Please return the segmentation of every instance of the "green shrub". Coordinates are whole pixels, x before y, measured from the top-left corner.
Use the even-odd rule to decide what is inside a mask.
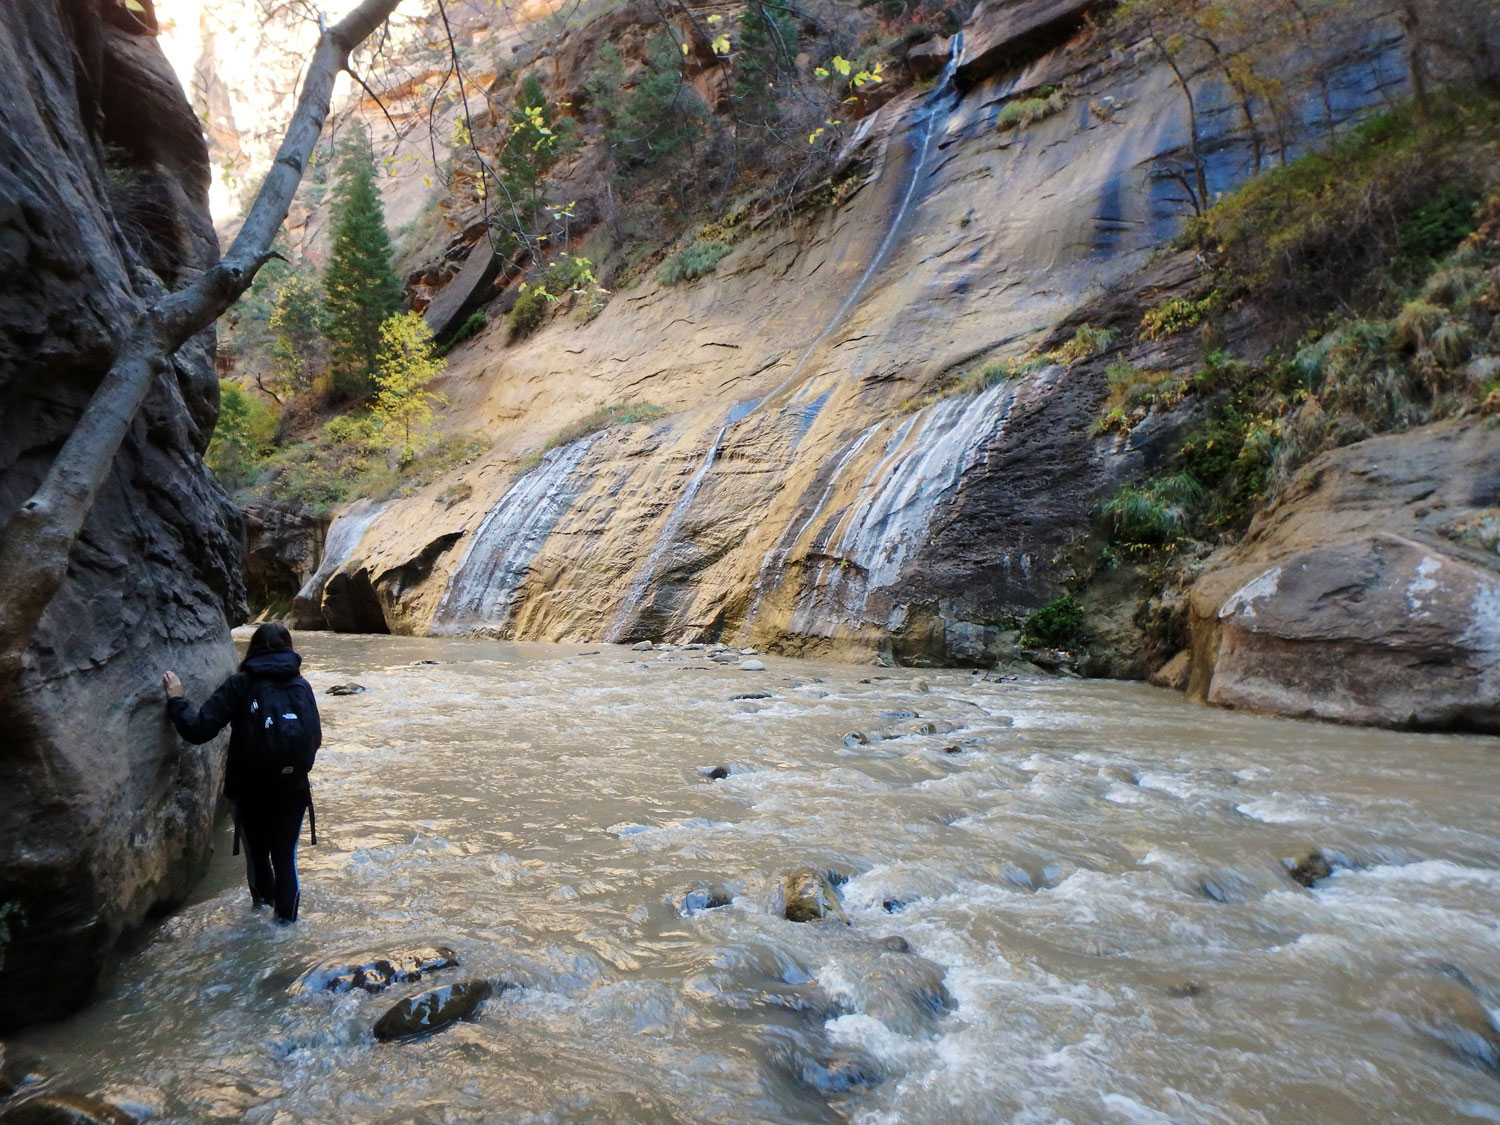
[[[1326,151],[1309,154],[1251,180],[1187,226],[1183,242],[1216,255],[1226,296],[1248,295],[1267,307],[1310,317],[1342,303],[1367,307],[1394,296],[1474,229],[1477,192],[1500,150],[1500,115],[1494,100],[1435,99],[1429,119],[1422,122],[1411,107],[1368,120]]]
[[[997,128],[1002,131],[1010,129],[1020,129],[1061,112],[1066,104],[1066,95],[1049,87],[1043,87],[1034,92],[1033,96],[1009,101],[1002,108],[997,118]]]
[[[545,288],[539,285],[526,286],[519,295],[509,315],[509,341],[514,342],[526,338],[540,326],[553,300]]]
[[[1082,636],[1085,620],[1083,608],[1071,594],[1066,594],[1046,604],[1028,616],[1021,629],[1021,642],[1028,645],[1042,645],[1066,649],[1078,643]]]
[[[436,356],[445,357],[460,344],[466,341],[485,329],[488,324],[488,319],[485,313],[481,311],[476,311],[465,320],[446,343],[436,349]]]
[[[278,414],[268,403],[232,382],[220,380],[220,409],[213,436],[204,459],[226,489],[233,491],[253,482],[272,453],[274,439],[278,424]]]
[[[1180,333],[1198,325],[1217,310],[1221,301],[1221,294],[1217,290],[1196,301],[1185,297],[1175,298],[1144,313],[1138,333],[1145,340],[1158,340]]]
[[[718,262],[730,252],[731,247],[723,241],[712,240],[697,242],[665,260],[657,271],[657,278],[663,284],[668,286],[696,279],[714,271]]]
[[[1142,486],[1129,485],[1122,488],[1101,506],[1101,514],[1110,523],[1114,542],[1132,547],[1155,547],[1173,545],[1188,534],[1194,512],[1206,499],[1206,489],[1190,472],[1179,472],[1151,480]]]

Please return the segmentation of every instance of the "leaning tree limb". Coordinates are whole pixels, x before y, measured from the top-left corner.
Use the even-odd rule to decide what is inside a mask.
[[[162,297],[142,311],[38,489],[11,517],[0,534],[0,701],[8,696],[20,672],[26,648],[49,603],[65,581],[70,553],[141,405],[179,347],[221,315],[250,285],[261,266],[272,256],[271,249],[328,115],[335,79],[347,67],[350,52],[387,20],[401,0],[364,0],[350,14],[322,32],[305,75],[303,87],[285,137],[240,232],[222,259],[186,286]]]

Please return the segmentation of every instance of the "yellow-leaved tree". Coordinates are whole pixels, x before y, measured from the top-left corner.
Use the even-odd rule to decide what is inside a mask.
[[[398,446],[400,463],[404,466],[436,441],[433,408],[446,403],[444,396],[428,391],[427,384],[446,369],[446,360],[435,354],[433,335],[425,320],[419,313],[408,312],[388,317],[381,326],[381,342],[376,375],[377,392],[372,415],[386,440]]]

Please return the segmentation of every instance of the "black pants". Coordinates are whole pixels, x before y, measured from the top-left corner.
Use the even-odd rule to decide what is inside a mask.
[[[296,920],[300,895],[296,867],[296,848],[309,798],[305,787],[292,790],[259,789],[245,792],[236,800],[235,813],[246,855],[249,888],[255,904],[269,903],[274,905],[277,919],[288,922]]]

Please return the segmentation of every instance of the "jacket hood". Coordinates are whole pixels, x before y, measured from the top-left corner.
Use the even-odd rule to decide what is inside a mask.
[[[302,658],[294,651],[288,649],[262,653],[244,660],[240,666],[241,670],[254,677],[275,680],[288,680],[299,674]]]

